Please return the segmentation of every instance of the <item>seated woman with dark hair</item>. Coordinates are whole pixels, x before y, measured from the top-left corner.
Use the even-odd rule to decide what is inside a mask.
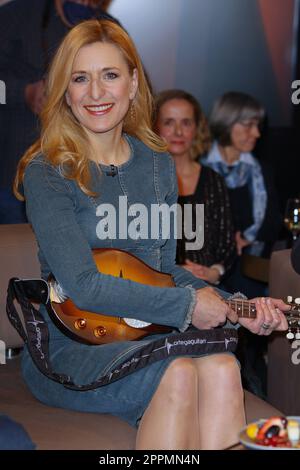
[[[277,194],[274,184],[271,170],[265,162],[259,161],[251,154],[260,135],[260,128],[265,112],[261,104],[253,97],[243,93],[235,92],[229,92],[220,97],[214,105],[210,118],[211,132],[215,140],[207,156],[202,159],[203,164],[218,172],[225,180],[229,194],[234,223],[238,257],[231,273],[224,283],[225,289],[231,292],[240,291],[250,297],[261,295],[266,295],[266,284],[243,275],[241,257],[243,253],[259,256],[269,256],[273,244],[277,239],[282,224]],[[265,340],[244,332],[244,338],[241,361],[243,366],[243,374],[246,388],[265,399],[266,393],[266,365],[264,359],[267,344]]]
[[[219,173],[225,180],[229,194],[234,224],[238,255],[240,256],[243,252],[259,256],[269,256],[273,244],[277,239],[282,224],[277,194],[274,184],[271,169],[263,162],[258,160],[251,154],[260,135],[260,126],[265,114],[263,107],[257,100],[247,94],[236,92],[229,92],[220,97],[215,103],[210,118],[211,132],[215,140],[207,156],[202,159],[202,163]],[[242,276],[240,264],[238,261],[235,270],[227,283],[227,289],[232,290],[240,290],[248,296],[265,295],[265,286]]]
[[[197,100],[190,94],[184,91],[175,89],[161,92],[156,98],[156,112],[155,127],[160,136],[164,138],[168,146],[168,150],[174,159],[179,187],[179,195],[178,202],[184,210],[184,204],[192,204],[193,210],[193,232],[196,224],[195,210],[196,204],[204,204],[204,246],[200,249],[186,249],[187,240],[183,229],[183,237],[177,242],[177,262],[196,276],[213,284],[218,284],[235,260],[236,252],[233,227],[228,195],[224,180],[214,171],[201,165],[198,161],[199,157],[206,153],[210,147],[210,134],[206,118]]]

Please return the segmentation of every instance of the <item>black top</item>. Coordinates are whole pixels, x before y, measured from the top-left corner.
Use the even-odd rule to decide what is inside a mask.
[[[252,207],[252,200],[248,184],[240,187],[234,188],[227,188],[229,196],[232,213],[235,230],[243,232],[254,223]]]
[[[236,255],[236,248],[234,238],[234,231],[227,188],[223,178],[213,170],[207,167],[202,166],[196,189],[194,194],[185,196],[179,196],[178,203],[182,206],[189,203],[193,205],[193,230],[195,230],[195,224],[196,220],[195,213],[195,204],[204,204],[204,244],[202,249],[185,251],[185,243],[184,230],[182,240],[178,240],[177,249],[177,262],[183,265],[184,259],[188,259],[196,263],[202,264],[208,267],[216,263],[220,263],[224,265],[225,270],[228,270],[234,262]]]

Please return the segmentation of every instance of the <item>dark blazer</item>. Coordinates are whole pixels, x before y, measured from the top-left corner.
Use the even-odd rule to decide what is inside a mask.
[[[54,0],[14,0],[13,2],[6,4],[0,8],[0,79],[6,83],[6,104],[0,106],[0,188],[9,188],[14,178],[18,161],[27,148],[35,141],[39,134],[39,121],[37,116],[33,114],[24,101],[24,91],[26,85],[41,80],[45,74],[48,65],[60,42],[68,30],[56,12]],[[115,18],[99,9],[96,16],[100,18],[110,19],[118,22]]]
[[[266,242],[266,248],[270,250],[275,241],[278,240],[279,233],[283,223],[283,217],[280,208],[279,199],[277,189],[274,182],[273,173],[272,169],[269,164],[263,161],[258,161],[261,166],[266,188],[267,194],[267,204],[266,213],[261,227],[257,235],[257,240]]]
[[[49,12],[45,11],[49,0],[16,0],[0,7],[0,79],[6,83],[6,104],[0,106],[0,188],[8,188],[13,180],[18,162],[24,152],[33,142],[37,138],[39,129],[38,118],[33,114],[24,101],[24,91],[27,84],[40,80],[45,75],[45,68],[49,57],[54,51],[67,30],[66,26],[61,21],[55,10],[54,1],[50,3]]]
[[[297,241],[295,243],[292,249],[291,254],[291,262],[294,269],[299,275],[300,273],[300,236]]]
[[[273,245],[276,240],[278,240],[280,230],[282,226],[282,216],[279,203],[278,193],[274,182],[272,168],[265,162],[259,161],[264,181],[267,194],[267,204],[264,218],[261,226],[257,233],[256,240],[266,243],[262,256],[269,256]],[[239,230],[243,233],[245,229],[254,223],[253,214],[253,203],[251,191],[248,184],[244,185],[245,186],[234,188],[228,188],[229,195],[235,230]]]

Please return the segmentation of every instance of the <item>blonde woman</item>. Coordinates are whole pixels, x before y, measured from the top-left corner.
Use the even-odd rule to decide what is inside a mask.
[[[150,208],[151,204],[173,204],[177,198],[176,178],[171,157],[164,152],[165,144],[150,130],[151,98],[135,46],[125,31],[113,22],[92,20],[80,24],[68,33],[57,52],[50,70],[47,88],[47,101],[42,114],[42,137],[29,149],[20,162],[15,183],[16,193],[23,182],[28,217],[33,227],[40,249],[40,259],[43,278],[52,272],[66,295],[81,309],[113,316],[127,317],[171,327],[183,336],[191,323],[199,332],[223,324],[228,318],[236,323],[237,316],[221,298],[227,293],[218,293],[185,270],[175,266],[175,239],[129,236],[109,228],[106,237],[99,237],[99,223],[101,208],[114,206],[118,221],[128,215],[119,208],[119,196],[127,197],[130,223],[136,204]],[[26,348],[23,358],[23,372],[25,380],[35,396],[44,403],[64,408],[116,415],[138,428],[136,449],[179,449],[222,448],[236,442],[238,430],[245,424],[243,397],[239,368],[232,354],[182,354],[147,363],[147,367],[137,368],[139,352],[152,347],[157,339],[149,336],[140,341],[120,341],[97,346],[82,344],[64,335],[49,319],[46,309],[41,307],[50,332],[49,355],[55,370],[78,384],[88,383],[106,377],[107,383],[91,391],[77,391],[47,377],[35,364]],[[155,287],[100,273],[92,257],[92,248],[106,247],[126,250],[156,269],[171,273],[176,284],[174,288]],[[281,301],[273,300],[267,303],[257,299],[257,319],[240,320],[247,327],[260,334],[268,334],[274,329],[286,329],[285,317],[275,308],[288,309]],[[120,370],[132,362],[132,367],[127,375],[120,377]],[[269,328],[268,332],[260,327],[265,323]],[[149,221],[139,219],[141,226]],[[116,373],[118,380],[111,380]],[[161,334],[164,343],[165,334]]]

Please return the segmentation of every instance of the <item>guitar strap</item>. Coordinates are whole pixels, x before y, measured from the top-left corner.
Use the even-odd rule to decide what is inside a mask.
[[[129,374],[153,363],[174,356],[196,356],[224,352],[234,352],[238,343],[237,332],[234,328],[219,328],[207,330],[197,330],[193,328],[181,333],[171,334],[149,342],[108,373],[102,376],[95,381],[87,384],[75,384],[70,376],[55,372],[52,367],[49,355],[49,333],[47,323],[40,312],[33,306],[32,302],[44,304],[48,311],[52,308],[49,298],[49,290],[48,283],[42,279],[33,279],[23,280],[16,278],[11,278],[8,285],[6,311],[11,324],[15,327],[27,346],[33,360],[39,370],[50,379],[60,383],[67,388],[79,391],[88,391],[106,385],[124,377]],[[23,316],[23,323],[14,305],[14,299],[19,303]]]

